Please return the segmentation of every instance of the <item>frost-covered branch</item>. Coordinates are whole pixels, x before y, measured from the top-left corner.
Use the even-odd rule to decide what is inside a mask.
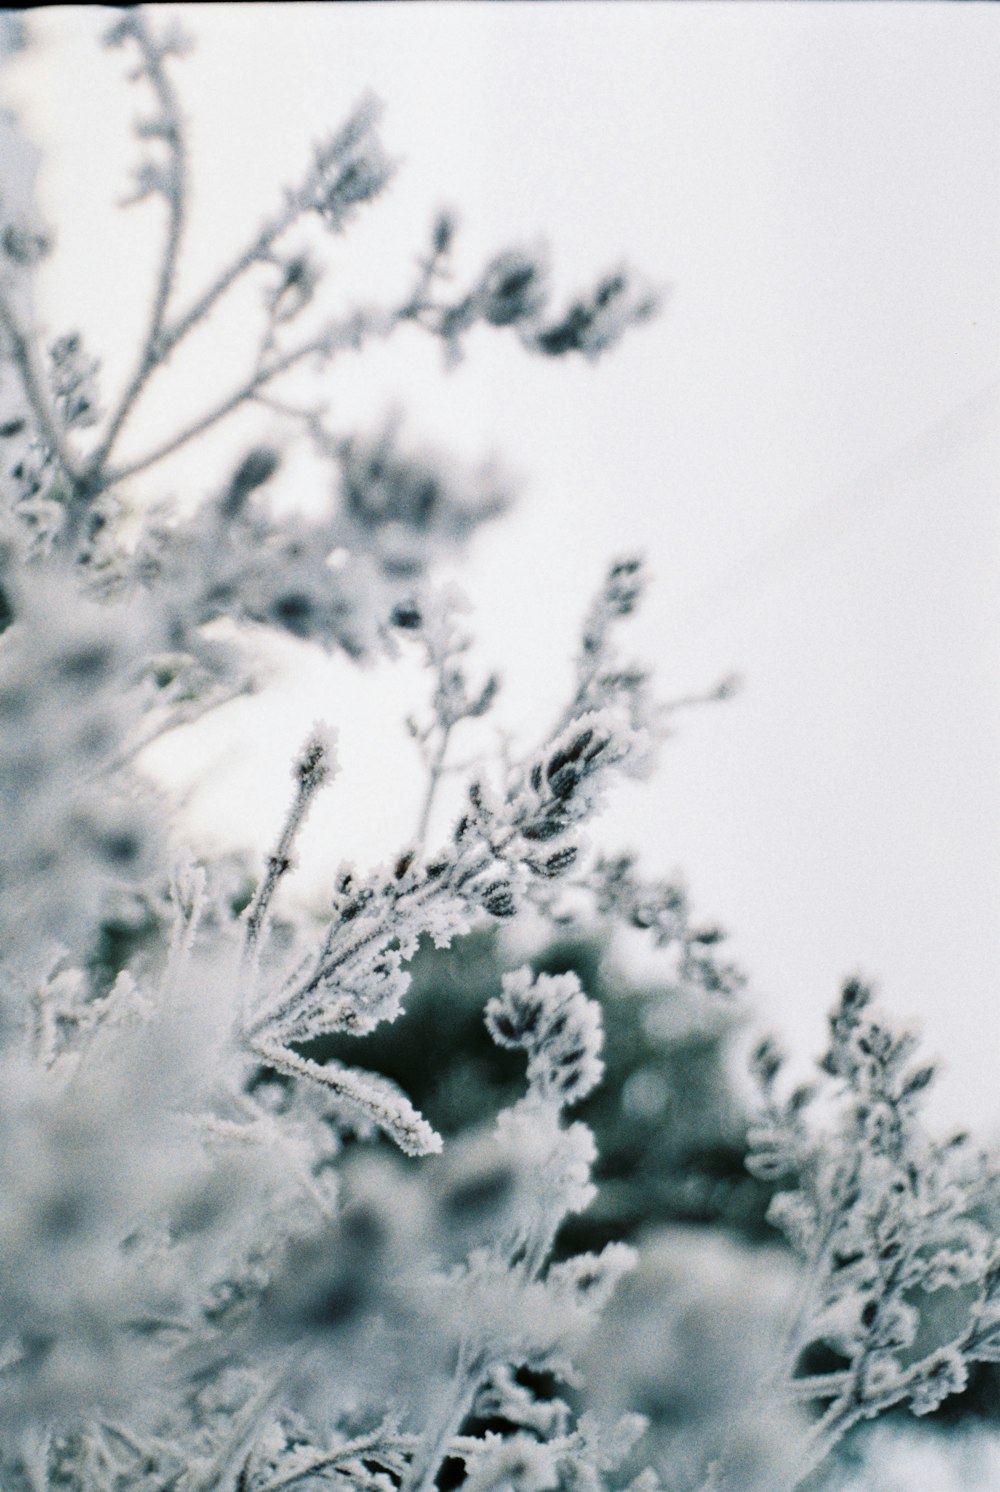
[[[287,192],[285,206],[262,226],[249,245],[234,257],[200,296],[165,329],[164,347],[173,349],[194,327],[201,323],[226,292],[254,265],[269,263],[272,249],[294,223],[308,211],[316,211],[333,231],[341,231],[359,205],[376,198],[388,181],[392,170],[376,132],[379,110],[373,98],[364,97],[341,129],[316,151],[314,162],[300,185]],[[310,270],[305,260],[290,260],[286,262],[280,295],[296,289],[295,306],[299,310],[309,295]]]
[[[275,848],[268,858],[265,874],[245,915],[244,954],[247,961],[254,958],[272,898],[280,880],[291,868],[293,847],[317,792],[330,780],[336,765],[333,739],[325,727],[317,726],[311,734],[294,765],[295,795]]]
[[[110,485],[127,480],[149,469],[203,435],[257,395],[275,379],[311,358],[327,360],[340,350],[359,348],[370,336],[387,334],[393,324],[392,318],[357,312],[341,323],[332,323],[321,332],[260,366],[236,389],[182,429],[155,447],[122,466],[107,473],[106,480]]]
[[[802,1294],[788,1326],[784,1369],[790,1393],[826,1405],[804,1444],[794,1486],[822,1462],[851,1426],[905,1403],[916,1415],[928,1414],[965,1385],[970,1364],[993,1359],[999,1322],[995,1249],[983,1220],[995,1205],[996,1174],[985,1157],[971,1154],[963,1134],[940,1142],[927,1136],[919,1108],[935,1074],[932,1065],[915,1061],[916,1038],[893,1028],[871,1011],[872,991],[858,980],[850,980],[830,1018],[830,1043],[820,1063],[832,1116],[810,1123],[819,1088],[801,1085],[782,1098],[778,1085],[782,1061],[771,1042],[760,1045],[754,1062],[765,1100],[759,1122],[751,1129],[749,1166],[758,1175],[785,1185],[771,1203],[770,1216],[804,1260]],[[930,1298],[947,1291],[952,1319],[967,1322],[950,1340],[928,1332]],[[813,1377],[803,1367],[809,1349],[821,1344],[843,1364],[833,1372]]]
[[[140,170],[135,201],[154,193],[163,197],[167,208],[166,232],[151,306],[148,329],[143,337],[138,362],[113,414],[109,418],[101,443],[91,459],[91,470],[97,474],[103,468],[118,437],[153,370],[166,354],[162,342],[165,316],[175,280],[187,209],[187,152],[181,111],[164,59],[184,49],[185,42],[178,32],[156,40],[142,10],[135,10],[115,23],[106,36],[106,45],[119,47],[129,40],[134,41],[142,58],[136,78],[147,78],[155,98],[156,114],[135,126],[141,139],[163,141],[168,156],[166,165],[147,161]]]

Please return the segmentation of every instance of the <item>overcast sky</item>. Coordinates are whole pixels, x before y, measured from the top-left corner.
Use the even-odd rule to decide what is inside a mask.
[[[199,45],[175,71],[191,126],[195,187],[186,284],[197,287],[296,175],[308,149],[368,87],[385,101],[384,139],[401,168],[389,194],[334,250],[333,295],[404,285],[437,206],[457,206],[464,226],[459,258],[469,275],[498,247],[548,242],[557,290],[568,294],[624,259],[669,292],[665,313],[596,367],[534,362],[504,338],[473,338],[465,365],[446,377],[437,350],[411,338],[329,380],[337,420],[370,422],[398,402],[412,430],[474,459],[495,451],[523,478],[518,510],[482,537],[462,572],[484,667],[497,662],[506,679],[503,719],[527,738],[565,688],[578,620],[610,554],[644,550],[656,582],[633,642],[671,696],[707,686],[735,668],[746,682],[736,701],[684,716],[657,777],[620,795],[599,832],[603,844],[638,846],[650,872],[684,871],[698,910],[731,928],[761,1013],[799,1053],[815,1050],[840,979],[858,969],[877,979],[892,1010],[921,1019],[929,1048],[948,1060],[938,1106],[950,1118],[995,1123],[1000,969],[1000,507],[996,491],[1000,444],[1000,17],[990,5],[616,4],[224,5],[179,9]],[[60,244],[39,288],[40,316],[54,333],[79,325],[117,383],[144,303],[155,205],[110,217],[138,148],[124,133],[138,102],[119,54],[94,51],[101,13],[77,7],[37,14],[35,47],[9,68],[9,98],[47,153],[38,189]],[[265,722],[250,710],[198,753],[211,785],[192,800],[204,833],[227,835],[281,810],[289,752],[318,713],[342,725],[345,771],[309,841],[315,862],[386,853],[411,827],[416,770],[391,726],[405,692],[384,669],[361,682],[308,656]],[[240,374],[240,323],[232,319],[144,412],[147,430]],[[196,496],[217,472],[201,459],[175,462],[170,483]],[[220,462],[247,438],[246,427],[216,445]]]

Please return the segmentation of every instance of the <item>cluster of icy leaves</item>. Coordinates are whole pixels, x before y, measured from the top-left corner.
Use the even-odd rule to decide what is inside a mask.
[[[4,1290],[3,1486],[64,1486],[81,1489],[242,1487],[257,1492],[312,1478],[338,1486],[357,1462],[396,1474],[374,1486],[430,1486],[444,1457],[458,1457],[477,1486],[502,1466],[524,1465],[525,1485],[555,1486],[562,1468],[591,1479],[613,1468],[643,1427],[633,1416],[616,1432],[516,1382],[513,1367],[560,1375],[634,1256],[621,1245],[545,1267],[555,1231],[565,1214],[587,1205],[593,1141],[584,1125],[563,1123],[563,1108],[596,1081],[600,1028],[594,1007],[574,984],[512,976],[488,1018],[513,1043],[511,1020],[533,1009],[537,1018],[516,1042],[529,1052],[529,1094],[499,1118],[494,1133],[468,1136],[426,1178],[377,1153],[343,1166],[338,1132],[311,1085],[289,1087],[263,1074],[250,1089],[235,1086],[224,1027],[191,1019],[191,1007],[212,1008],[204,970],[180,1009],[144,1000],[125,982],[97,1012],[74,1050],[41,1069],[8,1070],[1,1235],[15,1287]],[[465,1420],[488,1405],[494,1419],[525,1427],[512,1437],[462,1435]],[[540,1027],[553,1032],[548,1061],[537,1038]]]
[[[163,597],[176,654],[193,654],[204,664],[204,647],[199,648],[200,628],[221,618],[272,627],[360,659],[388,646],[392,627],[441,549],[462,542],[481,521],[503,510],[505,495],[489,475],[459,473],[441,460],[407,455],[390,432],[369,445],[345,440],[336,453],[338,501],[325,519],[311,520],[295,515],[275,519],[255,493],[269,482],[279,466],[276,453],[263,447],[246,455],[219,497],[182,522],[168,510],[148,521],[133,552],[108,559],[104,583],[136,589],[142,596]]]
[[[971,1363],[1000,1361],[1000,1260],[992,1227],[996,1178],[990,1158],[974,1150],[963,1133],[938,1141],[925,1131],[919,1111],[935,1070],[915,1060],[915,1036],[896,1030],[871,1009],[872,991],[858,980],[850,980],[830,1018],[830,1042],[820,1064],[826,1083],[780,1092],[781,1059],[771,1043],[762,1043],[754,1059],[764,1098],[760,1119],[751,1130],[748,1164],[757,1175],[784,1184],[771,1205],[771,1217],[805,1263],[803,1294],[787,1333],[785,1370],[791,1395],[824,1408],[803,1445],[801,1476],[817,1463],[852,1425],[902,1403],[918,1415],[928,1414],[965,1386]],[[811,1371],[809,1354],[821,1346],[836,1365],[823,1372]]]
[[[716,995],[734,996],[745,984],[744,976],[735,964],[719,954],[725,935],[717,926],[700,927],[693,923],[686,891],[676,880],[646,880],[637,871],[633,857],[629,855],[611,857],[600,855],[589,872],[588,883],[593,892],[597,912],[650,934],[656,947],[674,951],[676,978],[683,987],[701,990]]]
[[[364,875],[346,868],[338,876],[327,930],[315,951],[284,970],[282,981],[249,1004],[246,1028],[256,1054],[289,1074],[311,1075],[357,1105],[361,1095],[359,1076],[329,1064],[322,1068],[292,1048],[333,1031],[361,1034],[398,1015],[409,980],[405,967],[424,935],[442,946],[484,914],[502,920],[514,916],[533,876],[552,880],[572,867],[579,849],[573,831],[596,810],[608,772],[627,761],[633,741],[626,724],[610,713],[582,715],[525,766],[510,770],[502,786],[492,789],[478,779],[469,786],[467,807],[455,826],[448,846],[427,857],[407,849],[393,864]],[[371,1079],[369,1115],[406,1149],[418,1153],[439,1143],[404,1101],[393,1096],[385,1083]]]

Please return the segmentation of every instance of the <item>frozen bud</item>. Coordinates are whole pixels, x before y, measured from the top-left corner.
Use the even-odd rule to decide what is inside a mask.
[[[19,266],[28,267],[35,265],[49,252],[51,245],[50,239],[43,233],[34,231],[22,224],[8,224],[0,238],[0,247],[7,258]]]
[[[313,792],[330,780],[337,767],[336,734],[323,723],[316,723],[293,766],[293,777],[306,792]]]
[[[605,597],[609,606],[617,616],[630,615],[641,596],[644,580],[642,561],[635,556],[615,562],[610,568],[605,586]]]
[[[657,309],[657,299],[651,293],[636,288],[631,273],[623,269],[605,276],[598,284],[591,296],[573,303],[562,320],[539,332],[534,339],[534,346],[547,356],[560,356],[572,351],[578,351],[592,361],[618,341],[629,326],[648,319]]]
[[[399,448],[394,428],[390,424],[376,440],[348,439],[340,446],[341,488],[347,514],[362,529],[366,546],[375,543],[382,565],[398,574],[422,568],[421,551],[413,544],[413,536],[432,534],[456,543],[464,539],[479,523],[502,512],[506,502],[501,480],[489,466],[463,472],[432,451],[410,454]]]
[[[545,842],[557,837],[564,832],[567,826],[567,820],[558,812],[547,811],[544,815],[535,820],[523,825],[521,831],[525,839],[534,842]]]
[[[928,1065],[911,1073],[904,1083],[902,1091],[904,1097],[911,1097],[925,1090],[933,1081],[936,1075],[936,1068],[932,1065]]]
[[[432,232],[432,246],[434,253],[440,255],[446,253],[450,248],[453,242],[457,225],[454,215],[447,211],[442,211],[435,221]]]
[[[566,845],[555,851],[543,860],[533,860],[528,862],[529,867],[535,874],[548,878],[555,878],[560,876],[574,864],[578,856],[578,848],[574,845]]]
[[[713,693],[713,697],[716,701],[723,702],[736,696],[743,686],[743,682],[739,674],[733,673],[723,678],[716,687]]]
[[[413,603],[401,603],[395,607],[391,616],[391,624],[403,630],[416,630],[422,625],[422,615],[418,607]]]
[[[272,620],[293,635],[302,638],[308,638],[311,634],[317,613],[317,602],[306,590],[285,590],[274,598],[269,608],[269,614]]]
[[[635,1271],[639,1256],[632,1248],[620,1243],[610,1243],[600,1254],[584,1253],[553,1265],[548,1272],[547,1281],[554,1292],[578,1304],[586,1303],[593,1308],[603,1309],[624,1274]],[[647,1422],[640,1416],[632,1416],[632,1435],[628,1435],[627,1426],[621,1425],[618,1429],[626,1432],[626,1451],[643,1432]]]
[[[357,206],[371,200],[379,194],[390,178],[392,167],[374,130],[376,108],[368,101],[362,104],[338,135],[319,154],[318,163],[320,181],[314,205],[322,218],[336,231],[341,230]]]
[[[530,970],[525,968],[503,978],[503,997],[490,999],[486,1007],[486,1022],[491,1036],[500,1046],[530,1049],[537,1043],[541,1027],[544,1008],[544,991],[531,979]]]
[[[484,909],[492,916],[499,919],[512,918],[516,913],[517,908],[511,886],[506,882],[493,882],[486,887],[481,894],[481,902]]]
[[[543,270],[537,259],[519,251],[508,251],[495,258],[488,267],[473,297],[473,304],[483,319],[494,326],[505,326],[535,317],[542,309],[546,296]]]
[[[226,518],[235,517],[241,510],[250,494],[269,480],[279,465],[279,455],[271,448],[262,447],[251,450],[239,465],[222,500],[221,511]]]
[[[477,698],[470,704],[466,712],[468,718],[479,718],[488,712],[500,688],[500,678],[495,674],[491,674]]]
[[[921,1378],[914,1384],[910,1394],[910,1406],[914,1414],[922,1416],[934,1412],[946,1398],[963,1390],[968,1380],[968,1366],[956,1348],[944,1348],[935,1354]]]
[[[294,255],[281,265],[282,274],[279,283],[266,293],[266,303],[273,317],[280,322],[290,321],[311,301],[320,277],[320,271],[305,252]]]
[[[783,1063],[783,1058],[776,1044],[770,1038],[766,1038],[756,1047],[751,1060],[751,1067],[764,1089],[771,1089]]]
[[[50,379],[53,393],[66,429],[87,428],[97,421],[97,382],[98,362],[86,354],[79,333],[72,333],[57,339],[50,347]]]
[[[567,732],[546,763],[545,774],[549,791],[555,799],[565,802],[573,797],[579,784],[596,770],[600,759],[606,752],[612,740],[610,732],[596,722],[589,726]]]
[[[866,1007],[872,1001],[872,990],[857,979],[852,979],[845,983],[841,996],[841,1011],[855,1013]]]

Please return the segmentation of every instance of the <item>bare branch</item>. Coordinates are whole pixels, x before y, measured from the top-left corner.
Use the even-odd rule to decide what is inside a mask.
[[[186,213],[187,191],[187,152],[177,98],[163,61],[163,52],[154,42],[141,11],[132,16],[131,34],[142,52],[144,73],[152,85],[161,114],[156,131],[168,146],[170,161],[163,188],[168,210],[167,227],[148,328],[135,370],[110,420],[103,439],[90,464],[93,473],[100,472],[151,374],[165,356],[163,324],[175,277]]]
[[[315,162],[299,186],[287,192],[285,206],[261,227],[254,239],[224,268],[189,308],[169,324],[157,323],[156,345],[151,350],[153,359],[150,370],[165,359],[193,328],[199,324],[233,285],[256,264],[267,262],[273,247],[300,217],[317,206],[328,180],[331,164],[341,151],[355,122],[371,115],[375,108],[369,103],[363,103],[344,129],[325,149],[318,151]]]
[[[268,366],[257,369],[245,383],[200,418],[140,458],[105,474],[105,481],[110,484],[127,479],[155,465],[213,427],[243,404],[252,400],[261,388],[310,357],[330,358],[339,350],[360,347],[369,335],[388,335],[398,322],[398,316],[391,314],[379,320],[375,315],[359,313],[340,323],[331,324],[325,331],[281,356]]]

